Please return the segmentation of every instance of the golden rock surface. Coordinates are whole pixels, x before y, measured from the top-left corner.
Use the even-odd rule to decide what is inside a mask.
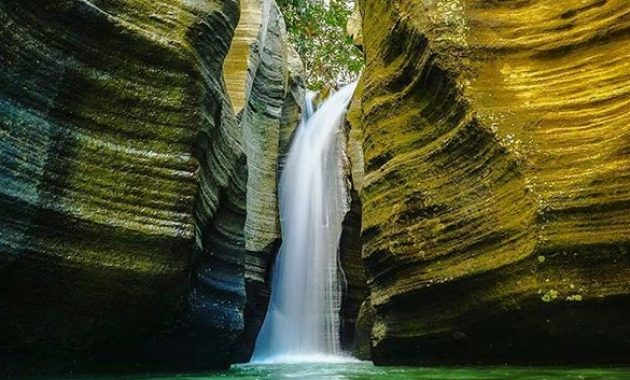
[[[361,2],[363,13],[363,43],[366,59],[362,100],[365,166],[364,188],[362,193],[364,253],[372,302],[376,312],[372,333],[372,354],[379,364],[614,361],[623,362],[630,347],[630,326],[626,322],[630,290],[630,25],[630,2],[623,0],[550,0],[524,1],[438,0],[365,0]]]

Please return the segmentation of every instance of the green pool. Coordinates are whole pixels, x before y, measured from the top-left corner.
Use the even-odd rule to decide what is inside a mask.
[[[182,374],[130,376],[109,376],[58,378],[46,378],[46,380],[76,379],[113,380],[132,379],[155,380],[191,380],[270,379],[324,379],[341,380],[380,379],[395,380],[399,379],[460,380],[489,380],[494,379],[533,380],[588,379],[625,380],[630,379],[630,368],[581,369],[573,368],[519,367],[493,367],[473,368],[469,367],[443,368],[378,367],[366,362],[353,362],[349,363],[277,364],[255,365],[235,365],[231,370],[222,372],[212,372],[201,374]]]

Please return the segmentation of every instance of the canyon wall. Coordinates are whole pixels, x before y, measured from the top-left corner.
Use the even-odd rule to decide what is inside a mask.
[[[339,246],[339,258],[345,281],[340,314],[341,324],[340,328],[341,348],[352,353],[356,349],[355,328],[361,304],[368,295],[365,268],[362,258],[361,226],[362,218],[362,206],[360,196],[362,190],[364,173],[362,143],[363,138],[361,120],[362,115],[360,99],[363,85],[359,79],[352,100],[348,107],[345,119],[346,147],[347,165],[345,169],[348,180],[349,210],[344,219],[342,233]],[[364,355],[361,359],[366,359]]]
[[[243,135],[243,150],[247,158],[246,200],[244,205],[246,210],[243,232],[245,253],[244,258],[244,275],[247,298],[244,330],[233,358],[237,362],[249,361],[257,335],[266,314],[269,295],[271,266],[280,243],[279,213],[277,187],[280,169],[292,135],[300,120],[304,97],[303,69],[302,62],[288,42],[283,17],[274,0],[242,0],[241,19],[235,33],[235,38],[224,66],[229,95],[234,101],[234,106]]]
[[[180,2],[133,0],[0,1],[0,374],[51,371],[226,368],[232,361],[247,361],[268,303],[270,269],[280,240],[277,195],[278,171],[300,116],[304,96],[302,64],[287,42],[283,21],[274,0],[184,0]],[[348,114],[348,152],[352,202],[341,241],[340,259],[348,281],[341,312],[343,344],[379,364],[629,362],[630,330],[626,313],[630,299],[630,125],[627,120],[630,97],[630,3],[625,0],[514,0],[361,0],[350,27],[355,42],[363,46],[367,64]]]
[[[233,0],[185,0],[181,2],[129,0],[6,1],[0,2],[0,208],[0,372],[25,372],[144,368],[185,369],[227,367],[235,347],[246,326],[246,298],[251,278],[264,284],[264,268],[278,238],[276,192],[277,162],[299,117],[301,102],[301,69],[287,46],[283,21],[273,0],[250,2]]]
[[[548,0],[524,1],[438,0],[362,0],[363,44],[366,59],[361,100],[365,175],[362,194],[364,259],[367,268],[371,303],[362,308],[358,326],[371,326],[371,352],[376,364],[496,363],[629,362],[630,332],[627,316],[630,293],[630,130],[628,119],[630,97],[630,3],[624,0]],[[357,333],[364,343],[365,330]]]

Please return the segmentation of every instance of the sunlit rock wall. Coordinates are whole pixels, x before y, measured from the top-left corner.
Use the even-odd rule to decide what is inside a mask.
[[[246,63],[226,71],[227,83],[242,83],[242,96],[230,92],[224,82],[223,67],[239,17],[239,2],[230,0],[142,1],[6,1],[0,2],[0,209],[0,372],[91,370],[99,367],[193,369],[229,366],[237,339],[245,329],[246,283],[246,248],[254,250],[277,239],[277,204],[269,198],[275,196],[280,122],[289,90],[289,71],[283,25],[273,2],[268,7],[276,10],[266,39],[254,38],[265,64]],[[259,177],[257,190],[269,194],[261,207],[252,206],[248,190]],[[269,231],[260,229],[260,220],[271,221]]]
[[[439,0],[362,0],[363,45],[366,56],[362,99],[365,166],[364,188],[362,193],[364,254],[375,320],[371,333],[373,357],[377,364],[572,362],[629,362],[630,326],[627,322],[630,287],[630,130],[628,119],[630,92],[630,2],[623,0],[548,0],[526,1]]]

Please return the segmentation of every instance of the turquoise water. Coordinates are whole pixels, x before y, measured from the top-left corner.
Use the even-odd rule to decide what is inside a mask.
[[[624,380],[630,379],[630,369],[581,369],[506,367],[468,368],[419,368],[397,367],[377,367],[365,362],[355,363],[272,364],[264,365],[238,365],[227,371],[202,374],[158,375],[108,377],[80,377],[71,379],[92,380],[120,380],[124,379],[151,380],[229,380],[233,379],[244,380],[287,379],[308,380],[312,379],[351,380],[378,379],[397,380],[409,379],[425,380],[486,380],[499,379],[522,380],[571,380],[575,379],[586,380],[591,379]]]

